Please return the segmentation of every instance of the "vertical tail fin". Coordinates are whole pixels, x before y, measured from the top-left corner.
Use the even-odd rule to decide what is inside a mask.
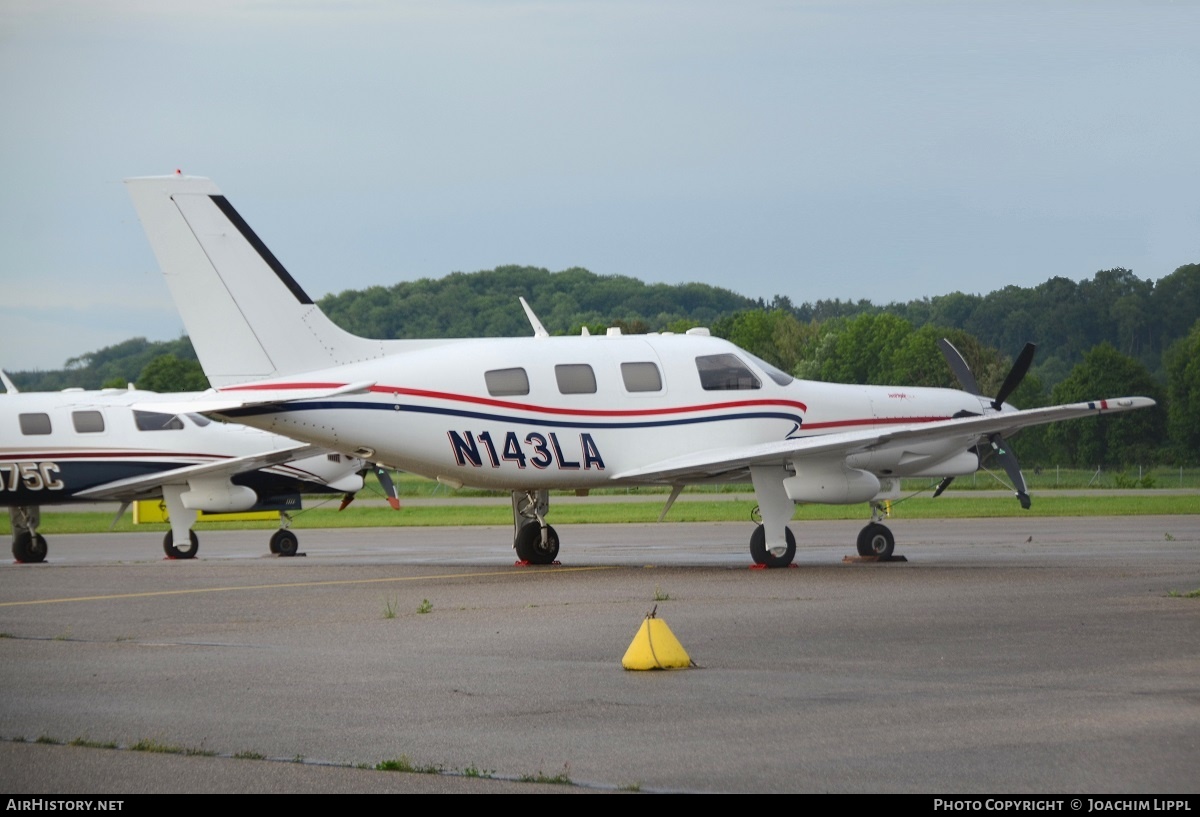
[[[128,179],[125,183],[208,380],[217,387],[317,370],[378,357],[388,352],[397,341],[372,341],[349,334],[330,322],[209,179],[179,175]]]

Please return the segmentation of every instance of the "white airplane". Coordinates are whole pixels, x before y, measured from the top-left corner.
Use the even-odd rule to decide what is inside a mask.
[[[282,510],[283,526],[270,538],[270,550],[282,556],[295,556],[299,540],[287,526],[287,512],[301,509],[301,493],[344,493],[342,508],[363,486],[363,472],[372,466],[360,459],[238,424],[215,423],[200,414],[156,411],[157,403],[182,401],[187,395],[116,389],[89,391],[71,389],[60,392],[18,392],[6,375],[0,374],[8,393],[0,396],[0,502],[8,506],[13,530],[13,554],[18,562],[42,562],[47,555],[47,543],[38,530],[41,506],[84,502],[121,501],[114,525],[132,501],[162,497],[166,505],[171,526],[163,541],[164,552],[171,558],[193,558],[198,550],[198,537],[192,529],[198,511],[217,513],[263,510]],[[390,477],[383,473],[384,489],[390,488]]]
[[[958,353],[947,350],[966,390],[833,384],[798,380],[702,329],[660,334],[551,337],[524,302],[535,336],[522,338],[371,340],[351,335],[330,322],[209,179],[179,175],[126,180],[127,187],[213,391],[178,408],[217,416],[335,449],[460,487],[465,485],[512,492],[515,550],[520,561],[551,564],[559,551],[559,535],[546,521],[549,490],[628,485],[672,485],[664,515],[685,485],[751,480],[762,520],[750,536],[750,554],[757,565],[782,568],[794,560],[795,538],[787,526],[797,503],[870,504],[872,520],[858,536],[857,549],[865,556],[891,557],[895,537],[881,522],[883,501],[898,497],[902,477],[955,478],[978,470],[981,450],[995,449],[1026,505],[1025,484],[1003,437],[1030,425],[1152,406],[1148,397],[1127,397],[1019,411],[1004,402],[1030,365],[1032,346],[1023,353],[998,397],[983,397]]]

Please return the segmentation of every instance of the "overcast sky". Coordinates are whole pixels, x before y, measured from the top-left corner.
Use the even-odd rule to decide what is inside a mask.
[[[1200,257],[1200,2],[971,2],[616,0],[610,2],[233,0],[3,0],[0,4],[0,369],[60,368],[66,359],[136,336],[177,338],[183,330],[121,180],[182,171],[212,178],[311,296],[515,264],[633,276],[648,282],[704,282],[768,300],[869,299],[878,303],[1039,283],[1055,275],[1080,280],[1117,266],[1154,281]]]

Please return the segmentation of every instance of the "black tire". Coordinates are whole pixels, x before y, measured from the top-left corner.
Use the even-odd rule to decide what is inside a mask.
[[[273,534],[270,540],[270,551],[282,557],[290,557],[295,556],[298,550],[298,537],[289,530],[281,529]]]
[[[15,560],[22,563],[39,563],[44,562],[49,548],[43,535],[26,531],[22,531],[14,535],[12,549]]]
[[[173,538],[173,532],[169,530],[164,537],[163,544],[164,551],[169,558],[176,559],[189,559],[194,558],[198,550],[198,538],[194,530],[189,530],[189,542],[187,546],[183,547],[178,547],[174,545]]]
[[[796,550],[796,541],[790,528],[785,527],[786,550],[782,556],[775,556],[766,548],[765,539],[765,527],[760,524],[755,528],[750,540],[750,552],[753,560],[756,564],[771,568],[788,567],[793,561]]]
[[[534,521],[522,527],[517,534],[514,545],[519,559],[530,564],[545,565],[553,563],[559,551],[559,539],[555,530],[550,526],[546,527],[546,543],[542,541],[541,526]]]
[[[893,534],[888,527],[878,523],[870,523],[860,531],[857,541],[857,549],[860,556],[869,557],[876,557],[882,560],[889,559],[893,554],[895,542]]]

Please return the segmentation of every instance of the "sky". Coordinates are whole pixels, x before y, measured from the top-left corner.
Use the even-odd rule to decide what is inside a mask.
[[[754,298],[871,300],[876,303],[1034,286],[1056,275],[1078,281],[1118,266],[1154,281],[1200,259],[1200,2],[879,0],[580,0],[557,2],[506,0],[196,0],[2,0],[0,15],[0,369],[60,369],[66,360],[133,337],[170,340],[184,331],[121,180],[181,171],[211,178],[311,296],[515,264],[634,277],[650,283],[706,282]]]

